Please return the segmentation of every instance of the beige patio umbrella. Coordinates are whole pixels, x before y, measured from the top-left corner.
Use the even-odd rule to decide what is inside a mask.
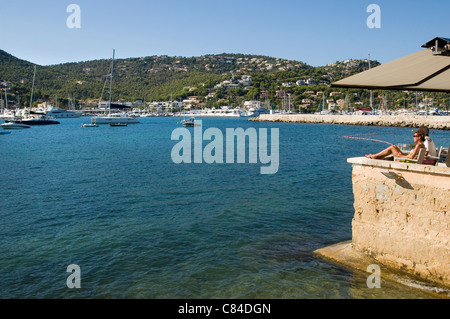
[[[425,49],[352,76],[348,77],[336,82],[332,83],[332,87],[395,90],[430,91],[450,92],[450,39],[438,37],[422,45]]]

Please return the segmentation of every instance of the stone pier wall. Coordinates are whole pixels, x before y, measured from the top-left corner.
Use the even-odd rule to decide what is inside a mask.
[[[431,129],[450,130],[450,116],[424,116],[402,115],[393,116],[389,115],[329,115],[307,114],[263,114],[255,118],[249,120],[254,121],[283,122],[300,123],[314,123],[333,124],[356,125],[381,126],[412,127],[428,126]]]
[[[363,158],[352,158],[347,161],[353,164],[353,185],[355,214],[352,223],[352,244],[353,248],[389,267],[413,274],[423,279],[450,287],[450,168],[404,163]]]

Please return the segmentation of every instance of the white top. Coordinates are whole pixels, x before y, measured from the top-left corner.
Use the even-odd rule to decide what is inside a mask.
[[[437,152],[435,144],[429,136],[426,136],[425,138],[424,145],[427,151],[429,156],[437,156]]]

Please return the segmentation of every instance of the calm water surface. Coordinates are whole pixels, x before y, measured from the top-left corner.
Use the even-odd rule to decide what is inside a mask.
[[[355,271],[327,262],[312,255],[315,249],[351,239],[352,202],[351,165],[346,162],[347,158],[378,151],[388,145],[377,142],[342,138],[347,135],[380,134],[372,137],[394,143],[412,143],[411,128],[395,128],[248,122],[242,118],[203,118],[203,129],[214,127],[223,131],[227,128],[280,128],[280,167],[275,175],[260,175],[260,164],[173,164],[170,151],[177,142],[170,140],[180,118],[141,118],[141,124],[119,127],[80,128],[80,124],[91,119],[62,119],[60,125],[34,127],[0,136],[1,198],[0,217],[0,298],[428,298],[426,294],[405,286],[383,281],[381,289],[368,289],[366,283],[368,273]],[[81,267],[81,289],[70,289],[65,285],[69,273],[65,270],[72,263]],[[450,132],[434,131],[432,137],[438,145],[449,143]]]

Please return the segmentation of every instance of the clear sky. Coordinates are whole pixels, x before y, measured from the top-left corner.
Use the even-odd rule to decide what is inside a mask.
[[[309,0],[139,0],[0,0],[0,48],[19,58],[42,65],[110,58],[114,48],[117,58],[139,57],[157,55],[182,56],[187,57],[221,53],[234,53],[255,54],[301,61],[314,66],[319,66],[351,58],[366,59],[370,53],[370,58],[385,63],[420,50],[422,45],[437,36],[450,38],[450,2],[446,0],[372,0],[368,1],[360,0]],[[77,4],[80,9],[80,28],[68,28],[67,21],[73,12],[66,12],[69,4]],[[377,4],[380,9],[380,28],[368,28],[367,19],[376,12],[366,12],[370,4]]]

